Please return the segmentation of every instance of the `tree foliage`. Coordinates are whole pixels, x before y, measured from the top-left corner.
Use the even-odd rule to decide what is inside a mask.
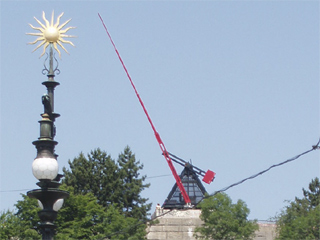
[[[80,194],[74,194],[72,187],[69,187],[64,184],[60,188],[70,192],[70,196],[65,201],[64,206],[59,212],[58,217],[55,223],[57,227],[55,239],[59,240],[68,239],[144,239],[146,234],[145,229],[145,224],[139,224],[140,220],[130,217],[126,217],[116,208],[111,205],[107,208],[99,205],[97,199],[92,193]],[[0,215],[0,239],[41,239],[39,232],[39,219],[37,213],[40,209],[35,199],[31,199],[24,195],[22,199],[15,205],[19,209],[17,213],[10,211],[5,212]]]
[[[63,183],[69,186],[72,186],[75,194],[82,194],[91,193],[96,196],[99,202],[103,206],[107,206],[112,203],[113,204],[118,202],[119,197],[121,193],[120,188],[121,183],[119,177],[119,168],[113,159],[106,152],[102,151],[98,148],[90,152],[91,153],[87,155],[87,159],[83,153],[82,153],[71,162],[70,159],[68,162],[70,167],[70,171],[63,167],[63,172],[65,176]]]
[[[103,239],[107,237],[110,239],[142,239],[145,234],[145,227],[143,226],[133,228],[129,228],[129,226],[133,226],[137,220],[132,218],[127,218],[116,208],[111,205],[107,208],[99,204],[96,197],[92,193],[80,194],[74,194],[74,188],[63,185],[61,188],[70,192],[70,196],[66,200],[63,208],[59,211],[58,218],[56,221],[56,225],[58,226],[56,239]],[[123,230],[127,228],[127,232]]]
[[[86,157],[82,153],[71,162],[69,160],[70,170],[62,169],[66,177],[59,189],[69,191],[70,195],[65,201],[63,208],[59,211],[57,220],[55,222],[57,233],[55,239],[126,239],[134,240],[145,239],[146,233],[146,225],[144,222],[151,204],[147,203],[147,199],[141,197],[141,192],[150,185],[144,183],[146,176],[140,176],[139,172],[144,166],[134,158],[136,157],[127,146],[122,154],[120,154],[117,161],[113,160],[107,153],[98,149],[94,150]],[[16,205],[17,213],[11,211],[3,212],[0,216],[0,239],[40,239],[39,228],[39,224],[40,220],[37,213],[40,209],[36,199],[32,199],[22,194],[23,200],[18,201]]]
[[[58,227],[57,232],[57,239],[95,239],[101,237],[100,234],[103,233],[103,218],[105,215],[105,208],[98,204],[97,198],[91,193],[81,194],[74,194],[73,188],[71,187],[62,186],[61,188],[70,192],[69,197],[65,201],[64,206],[59,212],[58,217],[55,223]]]
[[[17,228],[19,219],[18,218],[14,213],[13,211],[8,210],[3,212],[0,215],[0,239],[10,239],[16,236],[17,236]]]
[[[9,211],[10,210],[1,213],[0,218],[0,239],[24,239],[28,240],[39,239],[41,238],[37,231],[37,228],[39,224],[39,218],[37,214],[39,210],[38,205],[36,200],[28,198],[24,193],[22,196],[23,200],[18,201],[15,205],[17,212]]]
[[[200,217],[203,222],[202,226],[195,228],[195,237],[198,239],[251,239],[254,237],[254,233],[258,228],[257,221],[249,221],[247,218],[250,211],[247,207],[244,201],[238,200],[236,204],[233,204],[230,198],[227,194],[223,193],[219,193],[211,197],[206,198],[200,203],[201,213]]]
[[[133,217],[139,219],[145,219],[150,208],[152,205],[147,203],[148,199],[141,197],[141,192],[151,184],[144,184],[146,176],[140,176],[139,171],[143,169],[143,165],[135,159],[135,156],[128,146],[127,146],[119,156],[117,162],[110,157],[106,152],[100,150],[99,148],[92,151],[86,158],[82,153],[71,162],[69,160],[70,170],[64,168],[63,171],[65,175],[64,183],[69,186],[72,186],[75,194],[92,193],[98,200],[99,204],[105,207],[112,205],[116,207],[128,217]]]
[[[309,185],[309,190],[303,189],[303,193],[304,197],[300,199],[296,197],[294,201],[290,202],[289,203],[277,218],[277,225],[278,239],[320,239],[320,185],[319,178],[314,178]]]
[[[140,196],[141,192],[146,188],[150,187],[150,184],[144,184],[146,176],[139,177],[140,173],[138,172],[143,169],[143,165],[138,161],[136,161],[135,156],[132,152],[128,146],[124,150],[124,152],[120,154],[117,161],[119,165],[119,177],[121,181],[121,194],[119,200],[122,208],[126,216],[135,218],[140,219],[146,219],[147,213],[151,208],[151,204],[147,204],[147,199]]]

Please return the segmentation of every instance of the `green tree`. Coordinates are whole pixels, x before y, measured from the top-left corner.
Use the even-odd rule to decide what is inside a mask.
[[[103,233],[103,219],[105,215],[105,208],[98,204],[97,198],[91,193],[81,194],[74,194],[74,189],[71,187],[67,187],[64,185],[59,188],[70,192],[70,196],[65,200],[64,205],[59,212],[58,217],[55,223],[58,226],[56,239],[95,239],[99,238],[101,233]]]
[[[68,185],[73,187],[75,194],[82,194],[91,193],[96,196],[99,202],[103,206],[107,206],[112,203],[113,204],[118,202],[121,192],[120,188],[121,184],[119,177],[119,169],[117,165],[113,159],[106,152],[102,151],[98,148],[90,152],[86,158],[83,153],[82,153],[71,162],[70,159],[68,162],[70,166],[70,171],[63,167],[63,170],[65,177],[62,182]]]
[[[23,200],[19,200],[15,205],[16,209],[17,209],[16,216],[18,217],[19,221],[18,220],[19,225],[17,234],[19,238],[24,239],[40,239],[41,237],[38,232],[39,222],[40,220],[37,213],[40,209],[36,199],[32,199],[27,196],[28,195],[22,194]]]
[[[62,169],[66,177],[59,189],[68,191],[70,195],[65,201],[63,208],[59,212],[58,217],[55,223],[57,227],[57,234],[55,239],[129,239],[133,240],[137,239],[145,239],[146,233],[146,225],[144,221],[151,204],[146,203],[147,199],[140,197],[141,191],[150,185],[144,184],[145,176],[139,178],[139,172],[143,166],[136,160],[129,147],[126,147],[124,153],[120,153],[118,162],[116,162],[105,152],[98,149],[91,151],[87,159],[82,153],[71,162],[69,160],[70,170]],[[39,228],[40,220],[38,216],[40,209],[36,199],[32,199],[22,194],[23,199],[16,203],[17,212],[5,212],[0,215],[1,224],[0,235],[1,239],[40,239]]]
[[[0,239],[10,239],[16,236],[17,236],[17,229],[19,225],[19,218],[15,215],[13,211],[8,210],[6,211],[1,212],[0,217]]]
[[[36,200],[28,198],[26,195],[22,194],[23,200],[19,200],[15,205],[17,212],[12,211],[8,211],[1,213],[0,218],[0,239],[28,239],[32,240],[41,238],[37,231],[39,224],[39,218],[37,213],[40,209],[39,208]]]
[[[296,197],[294,201],[290,202],[281,213],[280,215],[276,217],[277,221],[277,225],[278,239],[320,239],[320,187],[319,178],[314,178],[309,185],[309,190],[303,189],[303,193],[304,197],[300,199]]]
[[[151,184],[143,184],[147,176],[140,176],[139,171],[143,169],[143,164],[136,160],[135,156],[132,152],[128,146],[124,150],[124,152],[120,154],[117,161],[120,167],[119,172],[119,176],[122,183],[121,186],[122,193],[120,197],[120,204],[126,216],[135,218],[140,219],[146,219],[147,213],[151,208],[151,204],[147,204],[148,199],[141,197],[141,193],[144,189],[149,187]]]
[[[60,188],[70,192],[70,196],[65,200],[63,208],[59,211],[57,220],[55,222],[57,229],[56,240],[73,239],[133,239],[144,239],[146,234],[146,225],[131,217],[126,217],[115,207],[111,205],[106,208],[99,204],[97,199],[92,193],[80,194],[74,194],[74,189],[63,184]],[[0,239],[22,239],[26,240],[41,239],[39,231],[39,219],[37,214],[40,209],[35,199],[29,199],[26,195],[22,195],[23,199],[16,204],[18,210],[17,213],[10,211],[5,212],[0,215]]]
[[[99,204],[97,199],[92,193],[80,194],[73,194],[74,191],[72,187],[68,187],[64,185],[60,188],[70,192],[70,196],[65,201],[64,207],[59,212],[56,224],[58,226],[56,239],[102,239],[106,237],[110,239],[143,239],[143,236],[146,234],[144,226],[137,227],[133,227],[136,220],[132,218],[127,218],[120,213],[118,209],[111,205],[107,208]]]
[[[127,145],[116,162],[105,152],[98,149],[94,150],[86,157],[82,153],[71,162],[69,160],[70,170],[64,168],[63,171],[65,175],[64,183],[69,186],[72,186],[75,194],[82,194],[91,192],[98,200],[100,205],[107,207],[112,204],[113,206],[117,207],[128,217],[133,217],[141,220],[147,218],[147,213],[152,205],[147,203],[148,199],[141,197],[141,192],[151,184],[144,184],[146,176],[139,177],[140,175],[139,171],[143,169],[143,165],[138,161],[136,161],[135,156]]]
[[[244,201],[238,200],[236,204],[232,204],[230,197],[224,193],[219,193],[215,195],[205,199],[200,203],[201,213],[200,217],[203,222],[202,226],[195,228],[195,237],[198,239],[252,239],[254,236],[254,232],[258,230],[258,226],[257,221],[249,221],[247,218],[250,211],[247,207]]]

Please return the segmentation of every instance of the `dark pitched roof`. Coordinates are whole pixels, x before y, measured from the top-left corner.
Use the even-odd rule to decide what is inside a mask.
[[[194,205],[201,201],[205,194],[206,193],[207,193],[203,185],[199,179],[197,175],[193,170],[191,165],[187,164],[183,170],[180,175],[180,178],[185,189],[191,201],[191,204]],[[168,209],[179,209],[184,208],[185,204],[185,202],[179,188],[178,187],[176,183],[175,183],[167,198],[162,206],[163,208]]]

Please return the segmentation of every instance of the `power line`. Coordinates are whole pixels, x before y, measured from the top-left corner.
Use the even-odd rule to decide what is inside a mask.
[[[202,199],[198,204],[204,199],[215,195],[221,192],[227,191],[229,189],[236,186],[241,184],[248,180],[253,179],[267,172],[273,168],[278,167],[285,164],[295,160],[304,155],[310,152],[315,150],[320,149],[319,145],[320,143],[320,138],[316,145],[312,146],[312,148],[311,149],[304,152],[295,156],[287,160],[277,164],[275,164],[266,169],[255,174],[230,185],[215,192],[202,198]]]
[[[24,189],[8,190],[0,190],[0,193],[5,193],[18,192],[22,192],[31,190],[31,188],[29,189]],[[165,177],[172,176],[172,174],[165,174],[163,175],[158,175],[154,176],[146,177],[146,179],[156,178]]]
[[[1,190],[0,193],[4,193],[17,192],[28,191],[32,189],[20,189],[18,190]]]
[[[160,175],[156,176],[146,177],[146,179],[155,178],[163,177],[172,176],[172,174],[166,174],[164,175]]]

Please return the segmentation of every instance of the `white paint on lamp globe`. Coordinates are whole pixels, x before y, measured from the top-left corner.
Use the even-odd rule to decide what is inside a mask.
[[[59,199],[54,203],[53,208],[54,211],[58,211],[62,208],[64,201],[64,199]]]
[[[42,209],[44,209],[43,205],[40,200],[37,200],[38,204],[38,206]]]
[[[45,179],[53,180],[57,175],[59,169],[57,160],[53,158],[36,158],[33,162],[32,166],[32,170],[33,174],[38,180]]]

